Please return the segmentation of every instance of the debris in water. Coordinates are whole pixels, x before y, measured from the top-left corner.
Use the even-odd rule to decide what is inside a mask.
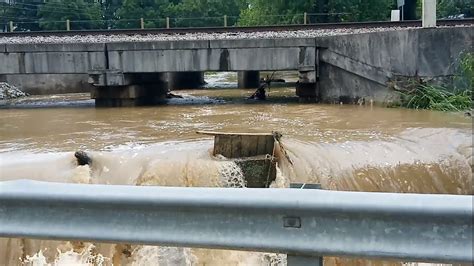
[[[170,92],[166,94],[166,98],[170,99],[173,98],[184,98],[183,96],[171,93],[172,92]]]
[[[0,100],[7,100],[12,99],[29,96],[30,95],[20,90],[16,87],[5,82],[0,82]]]
[[[82,151],[78,151],[73,155],[76,157],[78,165],[82,166],[84,165],[88,165],[92,163],[92,161],[88,154],[86,152]]]

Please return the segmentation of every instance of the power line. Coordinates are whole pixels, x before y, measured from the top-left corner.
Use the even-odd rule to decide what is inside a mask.
[[[37,9],[38,10],[46,5],[47,4],[32,4],[18,3],[18,5],[25,6],[28,8],[31,7],[36,7]],[[57,9],[66,11],[70,10],[70,8],[64,7],[56,7],[55,5],[54,9]]]
[[[48,13],[62,14],[66,14],[70,15],[72,13],[70,12],[65,12],[46,9],[45,11]],[[41,10],[37,9],[22,8],[18,7],[10,7],[10,8],[19,10],[28,11],[33,11],[38,12]],[[78,10],[84,11],[85,14],[85,11],[81,9]]]
[[[34,7],[38,7],[39,8],[49,3],[54,3],[54,7],[62,9],[66,9],[66,10],[70,8],[68,5],[68,4],[61,2],[56,2],[46,1],[48,2],[40,3],[17,3],[17,5],[22,5]],[[91,7],[100,7],[105,6],[101,3],[93,3],[83,2],[79,4],[81,5]],[[115,5],[118,6],[122,6],[120,5]]]

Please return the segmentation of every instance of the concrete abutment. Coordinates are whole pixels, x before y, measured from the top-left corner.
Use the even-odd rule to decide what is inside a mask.
[[[316,71],[299,71],[299,77],[298,81],[296,85],[296,94],[299,98],[299,102],[306,102],[310,103],[319,102],[320,98],[319,87],[317,81],[317,75]]]

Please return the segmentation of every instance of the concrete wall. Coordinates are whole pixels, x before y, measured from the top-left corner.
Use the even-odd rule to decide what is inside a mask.
[[[358,97],[364,97],[368,99],[373,99],[378,102],[389,102],[397,100],[397,96],[389,86],[392,81],[401,80],[412,77],[418,77],[428,81],[442,79],[447,80],[456,73],[457,62],[462,52],[468,50],[472,51],[472,27],[458,27],[454,28],[420,29],[415,29],[330,37],[316,39],[316,46],[325,48],[320,50],[320,56],[321,62],[319,88],[324,102],[336,102],[349,99],[356,101]]]
[[[109,59],[110,69],[121,69],[124,73],[169,72],[212,71],[274,70],[296,70],[304,68],[314,68],[315,62],[315,56],[314,39],[265,39],[261,40],[229,40],[195,41],[155,42],[129,43],[115,43],[107,44]]]
[[[102,69],[106,68],[106,63],[105,44],[8,44],[0,45],[0,74],[85,74],[94,69]]]
[[[310,73],[317,68],[318,83],[315,91],[325,102],[353,101],[360,97],[386,102],[392,100],[394,93],[388,86],[392,81],[412,77],[420,77],[426,79],[447,79],[455,73],[457,60],[462,51],[472,50],[472,27],[452,27],[429,29],[405,29],[393,31],[312,38],[246,40],[216,40],[152,42],[130,42],[99,44],[0,44],[0,77],[32,93],[83,91],[88,89],[86,75],[92,71],[101,71],[106,69],[122,74],[169,72],[295,70]],[[36,74],[24,76],[16,74]]]
[[[0,75],[0,81],[4,81],[14,85],[23,91],[33,95],[52,94],[87,92],[91,92],[92,86],[88,82],[88,74],[13,74],[11,75]]]

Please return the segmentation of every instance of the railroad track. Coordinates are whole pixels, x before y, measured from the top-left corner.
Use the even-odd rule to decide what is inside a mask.
[[[390,21],[374,22],[355,22],[335,23],[313,24],[284,25],[266,26],[234,27],[208,27],[186,28],[167,28],[145,29],[117,29],[107,30],[108,29],[93,30],[52,31],[18,32],[4,32],[0,33],[0,37],[27,36],[63,36],[86,35],[137,35],[160,34],[175,34],[198,33],[221,33],[244,32],[284,31],[305,30],[331,29],[350,28],[371,28],[394,27],[421,27],[422,23],[420,19],[413,21],[404,21],[394,22]],[[437,25],[442,26],[474,25],[474,17],[467,19],[450,19],[438,20]]]

